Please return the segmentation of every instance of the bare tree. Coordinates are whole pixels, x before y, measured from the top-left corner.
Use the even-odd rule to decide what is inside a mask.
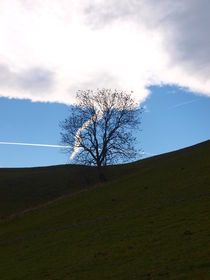
[[[60,126],[62,130],[61,135],[62,143],[74,147],[67,152],[73,152],[71,158],[76,162],[81,164],[97,166],[99,169],[104,166],[119,162],[125,162],[136,158],[137,152],[135,148],[135,143],[136,139],[133,135],[134,130],[139,127],[142,109],[135,103],[130,94],[120,91],[108,89],[99,89],[95,91],[88,90],[84,91],[78,91],[77,96],[76,94],[77,105],[71,107],[69,117],[60,123]]]

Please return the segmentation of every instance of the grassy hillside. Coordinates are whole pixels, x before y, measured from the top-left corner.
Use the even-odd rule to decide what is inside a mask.
[[[32,208],[67,194],[72,194],[79,191],[90,188],[99,183],[98,176],[96,168],[87,167],[75,165],[60,165],[62,166],[57,166],[34,168],[15,168],[5,169],[7,168],[0,169],[0,220],[1,220],[10,215],[24,210],[30,208]],[[109,181],[123,175],[122,170],[123,166],[116,168],[109,168],[105,170],[106,176]],[[128,166],[125,171],[129,172],[132,171],[132,166]]]
[[[72,196],[68,196],[11,220],[6,220],[0,224],[0,275],[2,280],[19,279],[82,279],[127,279],[210,279],[210,141],[198,145],[171,153],[137,162],[133,164],[109,168],[105,172],[110,181],[104,184]],[[78,181],[78,189],[97,183],[94,169],[90,169],[91,179],[86,183]],[[22,182],[30,182],[32,169],[17,171],[17,177],[22,176]],[[65,189],[62,179],[57,181],[57,188]],[[76,171],[75,179],[81,180],[80,171]],[[23,209],[27,206],[15,201],[20,207],[15,210]],[[47,189],[50,194],[51,186],[46,178]],[[29,193],[30,183],[24,186]],[[37,182],[40,187],[40,181],[37,176]],[[76,182],[72,185],[76,191]],[[3,210],[9,214],[11,210]],[[52,196],[44,198],[42,202]],[[36,203],[39,202],[35,195]],[[17,200],[22,196],[18,195]],[[7,208],[6,203],[3,208]]]

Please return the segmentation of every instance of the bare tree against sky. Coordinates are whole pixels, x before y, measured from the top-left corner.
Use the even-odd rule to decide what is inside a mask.
[[[132,99],[131,94],[122,91],[107,89],[97,89],[96,91],[88,90],[82,91],[78,91],[76,97],[77,105],[70,108],[70,113],[68,117],[60,123],[61,131],[61,140],[63,144],[74,147],[68,150],[71,155],[71,159],[76,163],[87,165],[93,165],[98,167],[99,169],[104,166],[120,162],[120,163],[130,161],[136,158],[138,151],[135,147],[136,139],[134,136],[136,128],[138,130],[141,120],[142,108]]]

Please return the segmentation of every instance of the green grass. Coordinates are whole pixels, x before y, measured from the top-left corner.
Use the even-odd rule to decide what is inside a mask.
[[[0,169],[0,220],[18,212],[23,211],[27,209],[36,207],[47,202],[69,194],[73,194],[83,190],[86,190],[93,187],[94,185],[99,184],[99,179],[96,168],[73,165],[62,165],[60,166],[55,166],[38,168],[34,168]],[[123,175],[122,169],[125,167],[121,166],[118,168],[109,168],[105,170],[106,176],[109,181]],[[126,172],[132,172],[133,168],[132,165],[126,167]]]
[[[15,191],[16,195],[15,206],[5,203],[2,208],[6,219],[0,224],[0,280],[20,279],[29,280],[50,279],[91,280],[118,279],[210,279],[210,141],[198,145],[168,154],[144,160],[128,165],[111,167],[104,170],[109,181],[104,184],[98,184],[97,176],[94,169],[88,169],[88,183],[81,180],[84,173],[84,167],[52,167],[55,173],[56,168],[63,170],[63,177],[70,176],[71,168],[74,168],[75,181],[78,177],[78,190],[88,190],[77,193],[77,183],[67,184],[65,189],[63,184],[65,180],[57,179],[56,187],[62,189],[55,193],[51,196],[51,186],[48,180],[53,180],[40,173],[37,177],[37,183],[41,192],[42,185],[39,178],[46,182],[49,195],[38,199],[36,193],[30,198],[36,201],[33,205],[46,202],[50,198],[69,193],[76,194],[66,196],[61,199],[9,220],[9,213],[19,212],[27,208],[27,204],[18,201],[21,197],[16,187]],[[16,171],[23,183],[29,181],[33,169]],[[30,183],[24,185],[28,195],[30,187]],[[9,202],[8,191],[4,191]],[[51,168],[45,168],[47,175]],[[34,179],[33,192],[36,184]],[[38,172],[44,169],[34,169]],[[6,171],[1,169],[2,174]],[[24,201],[24,191],[22,197]]]

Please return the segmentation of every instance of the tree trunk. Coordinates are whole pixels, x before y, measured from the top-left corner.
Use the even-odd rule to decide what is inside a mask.
[[[105,176],[103,171],[103,167],[101,166],[97,166],[98,172],[98,174],[100,182],[106,182],[107,180]]]

